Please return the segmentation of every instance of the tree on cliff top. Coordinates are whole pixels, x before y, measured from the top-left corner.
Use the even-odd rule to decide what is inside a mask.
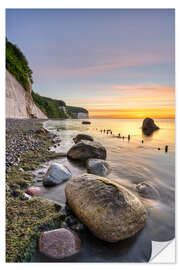
[[[18,47],[10,42],[9,42],[7,38],[6,39],[6,67],[9,72],[13,75],[15,76],[15,77],[22,86],[27,90],[30,88],[30,83],[33,83],[32,76],[32,71],[29,67],[28,62],[26,58]]]

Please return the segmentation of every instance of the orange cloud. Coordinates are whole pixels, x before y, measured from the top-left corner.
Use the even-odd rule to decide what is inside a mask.
[[[153,95],[155,94],[166,93],[171,94],[169,93],[174,94],[174,87],[164,86],[153,84],[146,86],[148,85],[116,85],[112,87],[112,92],[119,93],[117,92],[128,91],[135,92],[136,94],[138,93],[149,94],[153,93]]]

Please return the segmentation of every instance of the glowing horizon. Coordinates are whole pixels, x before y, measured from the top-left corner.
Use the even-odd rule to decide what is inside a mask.
[[[131,111],[131,110],[123,112],[122,110],[118,111],[119,110],[113,111],[108,110],[104,111],[102,110],[96,111],[89,111],[89,118],[94,119],[102,118],[103,119],[136,119],[138,118],[143,119],[147,117],[148,117],[156,119],[174,119],[175,117],[175,111],[174,109],[166,110],[154,110],[146,111],[145,109],[143,110],[138,110],[138,109],[135,111]]]
[[[142,118],[146,117],[161,118],[175,118],[175,9],[91,9],[6,9],[6,34],[8,39],[19,47],[25,55],[33,72],[33,90],[41,95],[65,101],[67,105],[83,107],[89,111],[90,118]]]
[[[108,91],[109,96],[102,98],[94,98],[74,100],[70,100],[70,103],[75,106],[85,107],[88,109],[90,118],[143,118],[147,117],[160,118],[175,118],[175,91],[173,87],[154,85],[145,86],[141,85],[136,85],[132,86],[126,85],[117,85],[110,88],[112,89]],[[105,89],[101,91],[105,92]]]

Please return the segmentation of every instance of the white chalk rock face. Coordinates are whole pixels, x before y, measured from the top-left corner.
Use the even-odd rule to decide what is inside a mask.
[[[59,184],[71,178],[72,175],[69,169],[62,164],[57,163],[53,163],[49,168],[45,176],[44,175],[43,184],[46,186],[51,186]]]
[[[80,119],[88,119],[89,118],[88,113],[86,113],[78,112],[77,114],[77,118]]]
[[[8,70],[6,70],[6,118],[36,118],[47,119],[47,117],[35,104],[32,98],[31,92],[30,88],[27,92],[24,88]]]

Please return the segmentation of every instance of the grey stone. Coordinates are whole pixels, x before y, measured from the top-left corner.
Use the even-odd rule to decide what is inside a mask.
[[[93,137],[89,135],[85,134],[79,134],[74,138],[73,139],[75,144],[81,141],[81,140],[85,140],[94,141]]]
[[[69,169],[62,164],[57,163],[53,163],[48,169],[48,170],[43,179],[43,184],[46,186],[51,186],[59,184],[71,178],[72,175]]]
[[[104,160],[98,159],[88,159],[86,162],[86,166],[89,173],[101,176],[105,176],[109,174],[111,172],[111,168],[110,163]]]
[[[100,143],[92,141],[84,140],[83,140],[78,143],[72,146],[70,150],[69,150],[67,154],[68,158],[75,160],[85,160],[91,158],[106,159],[106,150]]]
[[[138,192],[140,196],[151,199],[159,199],[160,197],[159,191],[152,185],[149,183],[144,182],[140,183],[136,185],[136,189]]]

